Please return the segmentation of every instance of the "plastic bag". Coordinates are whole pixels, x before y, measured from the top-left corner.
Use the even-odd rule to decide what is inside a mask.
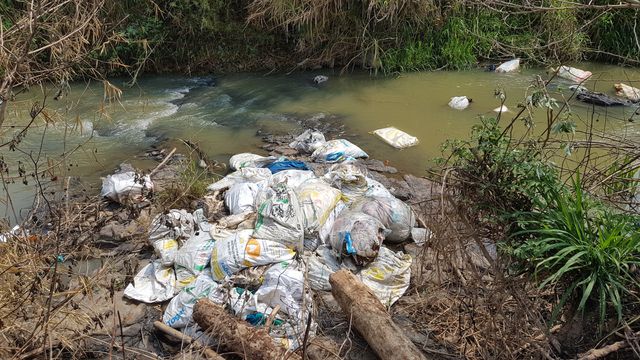
[[[203,271],[210,262],[211,254],[215,241],[207,231],[200,231],[185,242],[183,246],[176,253],[174,262],[177,266],[181,266],[187,269],[194,274],[197,275]]]
[[[332,211],[340,200],[342,195],[340,191],[330,186],[325,182],[319,179],[312,179],[305,182],[295,189],[303,216],[305,233],[308,236],[318,232],[319,228],[326,222]]]
[[[103,179],[102,183],[101,196],[121,204],[141,202],[145,200],[145,194],[153,190],[153,183],[148,175],[142,176],[132,171],[110,175]]]
[[[349,158],[368,158],[368,154],[358,147],[347,140],[341,139],[327,141],[316,149],[311,156],[314,161],[325,163],[330,163],[341,162]]]
[[[350,206],[350,210],[365,213],[379,220],[389,231],[385,239],[390,242],[401,242],[408,239],[411,234],[411,229],[415,226],[416,222],[413,212],[410,206],[394,197],[363,197]]]
[[[616,91],[616,95],[619,96],[624,97],[634,102],[640,102],[640,89],[621,83],[616,83],[614,87]]]
[[[368,189],[368,184],[366,174],[357,166],[351,163],[340,163],[332,166],[328,172],[324,175],[324,179],[333,186],[341,190],[346,201],[351,202],[363,196]]]
[[[273,162],[278,158],[271,156],[267,157],[251,153],[241,153],[232,156],[229,160],[230,168],[233,170],[238,170],[242,168],[261,168]]]
[[[208,298],[216,303],[220,304],[224,303],[224,292],[220,285],[215,282],[209,272],[202,272],[195,280],[195,281],[181,290],[169,303],[163,315],[163,322],[167,325],[179,329],[190,325],[192,321],[193,308],[198,299]]]
[[[586,71],[579,69],[562,65],[557,71],[557,75],[562,78],[578,83],[582,83],[592,76],[592,74],[590,71]]]
[[[158,214],[152,221],[149,232],[149,240],[152,244],[156,253],[159,257],[163,265],[167,266],[172,265],[179,247],[179,240],[189,239],[195,231],[195,225],[196,221],[193,215],[185,210],[172,209],[166,214]]]
[[[469,105],[470,103],[469,99],[465,96],[460,96],[456,97],[452,97],[449,102],[448,105],[450,107],[457,110],[462,110],[466,109]]]
[[[419,140],[415,137],[408,134],[394,127],[389,127],[376,130],[373,133],[379,137],[388,144],[395,148],[402,149],[414,146],[418,144]]]
[[[289,144],[290,147],[299,151],[303,153],[311,153],[327,141],[324,136],[321,132],[313,131],[309,129],[304,132],[297,137],[296,137],[294,141]]]
[[[255,211],[254,207],[255,199],[260,190],[267,184],[264,181],[259,183],[251,183],[245,182],[233,184],[225,193],[225,203],[231,214],[234,215],[250,211]]]
[[[393,197],[390,191],[383,185],[379,182],[373,179],[366,177],[367,185],[367,189],[364,195],[366,196],[383,197]]]
[[[270,185],[273,185],[282,183],[286,183],[288,187],[292,188],[296,188],[306,181],[310,179],[316,178],[315,174],[311,171],[301,170],[284,170],[273,175],[270,180]]]
[[[339,201],[334,208],[330,213],[327,219],[323,225],[319,228],[318,234],[322,244],[329,244],[329,237],[332,228],[335,221],[342,212],[344,210],[348,207],[346,205],[343,201]]]
[[[294,251],[279,243],[266,240],[258,240],[251,237],[253,230],[242,230],[224,239],[215,242],[211,256],[212,276],[216,281],[221,281],[228,276],[236,273],[243,268],[280,262],[292,259],[295,254]]]
[[[322,245],[308,258],[308,272],[307,276],[311,290],[330,291],[331,287],[329,280],[330,275],[341,268],[340,262],[329,246]]]
[[[296,193],[285,184],[277,184],[264,190],[261,196],[261,202],[257,207],[257,217],[253,236],[258,239],[274,241],[302,251],[304,234],[304,217]]]
[[[519,70],[520,64],[520,59],[518,58],[519,59],[514,59],[503,63],[498,66],[495,70],[495,72],[499,73],[503,73],[512,72]]]
[[[173,267],[166,267],[162,265],[160,261],[155,261],[145,266],[134,278],[133,283],[127,285],[124,291],[124,296],[141,302],[150,303],[161,302],[169,299],[173,297],[176,291],[176,277]]]
[[[295,264],[290,261],[286,261],[271,266],[264,274],[264,280],[262,285],[255,293],[257,301],[273,307],[280,305],[282,312],[288,315],[298,316],[301,309],[304,292],[304,281],[305,283],[304,273],[299,270]]]
[[[249,168],[245,167],[238,170],[234,172],[229,174],[222,179],[208,186],[207,190],[211,191],[215,191],[224,189],[228,188],[234,184],[243,182],[256,183],[270,179],[272,174],[270,170],[265,168]]]
[[[493,112],[495,112],[499,114],[501,113],[505,113],[510,111],[505,105],[501,105],[500,107],[493,109]]]
[[[265,166],[274,174],[287,170],[309,170],[309,169],[305,162],[293,160],[284,160],[280,161],[277,161]]]
[[[385,237],[387,231],[384,226],[380,221],[369,215],[359,212],[349,211],[345,211],[336,219],[332,228],[329,238],[330,245],[339,256],[345,255],[353,257],[357,265],[362,265],[375,259]]]
[[[362,282],[370,288],[376,296],[384,305],[389,306],[396,302],[405,292],[410,285],[411,267],[412,259],[410,255],[400,252],[396,253],[386,247],[382,247],[376,259],[365,267],[358,275]]]

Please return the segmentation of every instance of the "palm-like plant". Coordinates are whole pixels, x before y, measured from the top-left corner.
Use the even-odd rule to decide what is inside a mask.
[[[535,273],[544,276],[540,286],[555,285],[565,286],[564,294],[554,312],[553,319],[569,299],[578,304],[577,311],[583,311],[590,300],[596,300],[599,306],[600,322],[604,322],[608,306],[613,306],[619,322],[622,318],[624,298],[639,299],[637,293],[639,283],[633,271],[640,262],[640,237],[634,217],[615,213],[605,206],[600,206],[585,199],[578,177],[574,182],[573,193],[565,189],[551,192],[546,200],[547,208],[533,214],[533,220],[525,222],[526,229],[517,235],[526,235],[528,239],[516,249],[516,255],[535,265]]]

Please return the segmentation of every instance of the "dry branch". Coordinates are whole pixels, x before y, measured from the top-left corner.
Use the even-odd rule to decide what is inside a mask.
[[[189,345],[193,344],[193,346],[199,350],[202,350],[206,358],[212,360],[223,360],[225,359],[211,349],[206,347],[195,341],[189,336],[184,334],[178,330],[174,329],[159,321],[154,321],[154,327],[158,330],[168,335],[180,340]]]
[[[349,270],[340,270],[330,276],[330,282],[332,289],[332,293],[336,300],[347,316],[352,320],[355,327],[381,359],[427,359],[406,336],[401,329],[394,323],[384,307],[367,286],[360,281]]]
[[[200,327],[213,334],[219,339],[222,347],[239,354],[243,355],[245,359],[266,360],[277,360],[281,359],[298,360],[302,359],[297,355],[292,353],[288,353],[286,349],[276,346],[267,332],[262,328],[256,328],[230,315],[222,306],[218,305],[207,299],[200,299],[194,307],[193,318]]]

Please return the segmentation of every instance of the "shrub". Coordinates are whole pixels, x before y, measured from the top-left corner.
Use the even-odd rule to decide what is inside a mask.
[[[632,270],[640,264],[640,235],[637,230],[637,218],[615,213],[605,205],[586,198],[582,190],[578,176],[574,183],[573,192],[566,189],[550,191],[547,195],[548,208],[540,209],[527,215],[531,218],[523,223],[528,229],[516,233],[515,236],[527,235],[527,240],[515,249],[515,255],[535,267],[535,273],[542,276],[540,287],[551,285],[560,285],[566,288],[554,313],[556,315],[568,300],[577,305],[578,311],[583,311],[588,302],[594,300],[598,302],[601,325],[606,317],[606,309],[610,306],[615,309],[618,320],[622,319],[624,295],[638,299],[635,292],[640,285]]]

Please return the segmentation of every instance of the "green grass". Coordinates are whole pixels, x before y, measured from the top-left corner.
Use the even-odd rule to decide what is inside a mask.
[[[607,317],[607,309],[614,308],[618,321],[622,320],[625,300],[638,301],[639,280],[632,270],[640,264],[640,236],[636,223],[638,218],[616,213],[603,204],[587,199],[581,188],[578,177],[574,182],[573,192],[565,189],[551,192],[547,202],[550,206],[530,214],[531,219],[522,223],[529,229],[516,233],[516,236],[525,236],[529,238],[516,249],[515,254],[520,258],[535,266],[535,274],[541,276],[540,287],[559,286],[564,290],[561,300],[554,312],[555,315],[569,301],[576,305],[579,311],[583,311],[590,302],[597,303],[601,326]]]

